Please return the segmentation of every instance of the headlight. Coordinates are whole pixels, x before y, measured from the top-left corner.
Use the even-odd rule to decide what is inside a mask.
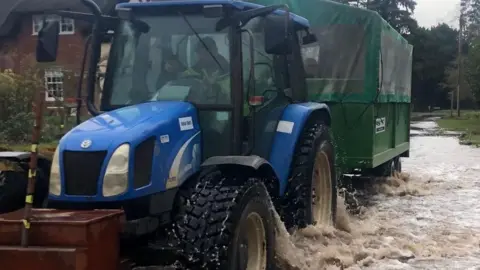
[[[103,185],[102,192],[104,197],[108,197],[118,195],[126,191],[128,187],[128,178],[129,156],[130,148],[129,144],[123,144],[116,149],[109,161],[103,181]]]
[[[59,196],[61,193],[61,183],[60,179],[61,179],[60,175],[59,154],[59,147],[57,147],[54,153],[53,159],[52,161],[50,174],[49,187],[49,193],[53,195]]]

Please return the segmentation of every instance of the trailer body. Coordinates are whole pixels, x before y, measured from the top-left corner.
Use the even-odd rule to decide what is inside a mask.
[[[312,75],[307,79],[308,99],[314,102],[326,102],[330,107],[332,119],[332,130],[337,149],[337,166],[343,173],[349,173],[356,169],[370,169],[375,168],[397,157],[409,155],[409,146],[412,55],[413,47],[376,12],[324,0],[254,0],[253,2],[264,5],[279,4],[287,4],[292,12],[308,19],[312,30],[318,38],[318,42],[303,46],[302,51],[305,68],[314,70]]]

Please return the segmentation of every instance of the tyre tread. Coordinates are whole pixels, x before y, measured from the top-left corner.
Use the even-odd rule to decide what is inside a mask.
[[[197,266],[206,267],[205,269],[222,269],[223,259],[227,257],[228,247],[233,236],[234,224],[233,215],[239,199],[245,190],[255,184],[264,184],[251,181],[245,181],[243,185],[235,184],[226,186],[222,186],[222,181],[229,180],[219,172],[214,172],[199,178],[197,184],[184,190],[181,195],[186,203],[183,215],[177,216],[176,223],[177,236],[179,240],[184,254],[190,257],[186,263]]]
[[[283,211],[282,216],[287,228],[291,228],[295,227],[304,228],[310,224],[308,211],[309,211],[307,196],[311,196],[310,192],[311,188],[310,178],[309,175],[313,172],[309,172],[315,157],[316,149],[315,149],[317,140],[323,136],[326,140],[331,140],[328,127],[324,121],[318,118],[316,121],[309,121],[301,136],[297,146],[295,150],[292,162],[290,178],[291,180],[287,187],[284,202],[282,206]]]

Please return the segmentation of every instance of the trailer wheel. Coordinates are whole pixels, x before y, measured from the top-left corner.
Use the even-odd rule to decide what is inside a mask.
[[[373,169],[373,175],[376,177],[387,177],[394,176],[396,172],[400,173],[402,170],[401,162],[400,157],[396,157],[391,160],[390,160],[383,164]]]
[[[394,169],[396,172],[401,173],[402,171],[402,166],[400,157],[396,157],[395,159],[394,157]]]
[[[220,184],[223,182],[230,182],[219,171],[204,176],[195,186],[182,193],[184,208],[178,214],[176,220],[176,232],[186,264],[196,269],[260,270],[271,269],[275,262],[275,230],[272,212],[272,204],[266,188],[260,181],[244,181],[240,184],[228,186]]]
[[[282,216],[288,229],[295,227],[303,228],[309,225],[321,224],[332,225],[336,217],[337,189],[335,166],[335,155],[334,148],[328,127],[323,120],[316,120],[307,124],[297,145],[293,159],[290,178],[283,205],[283,211]]]

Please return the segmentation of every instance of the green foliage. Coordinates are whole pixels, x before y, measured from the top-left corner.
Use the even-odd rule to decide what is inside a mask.
[[[43,89],[43,84],[41,79],[37,76],[35,71],[27,72],[23,74],[14,74],[10,69],[0,73],[0,144],[16,144],[29,143],[31,140],[31,136],[33,129],[33,124],[34,116],[32,111],[34,102],[37,97],[44,98],[40,91]],[[63,131],[61,118],[57,116],[45,117],[42,124],[41,139],[42,142],[51,142],[57,140],[60,133],[61,135]],[[72,125],[67,123],[65,130]]]
[[[403,34],[408,34],[417,27],[417,23],[412,17],[412,15],[416,5],[416,0],[334,0],[337,2],[354,6],[366,8],[377,12],[398,31]]]
[[[475,145],[480,146],[480,113],[476,112],[464,112],[461,117],[452,117],[446,116],[441,119],[437,120],[438,125],[443,129],[464,132],[460,139],[462,144]]]
[[[464,15],[465,29],[464,37],[466,45],[466,56],[464,62],[464,72],[465,80],[467,83],[477,104],[480,104],[480,0],[461,0],[462,10]]]
[[[440,24],[436,26],[428,29],[422,27],[416,28],[408,38],[409,42],[414,45],[412,80],[412,95],[417,108],[424,109],[429,106],[439,106],[444,108],[448,108],[450,103],[448,92],[455,89],[456,83],[451,81],[451,76],[455,76],[456,69],[455,61],[457,53],[457,38],[458,32],[445,24]],[[455,69],[452,70],[452,64],[454,65]]]
[[[476,38],[470,45],[468,53],[468,57],[464,60],[465,72],[465,78],[468,85],[471,90],[474,97],[477,102],[480,102],[480,38]]]
[[[32,105],[34,94],[38,89],[40,82],[35,74],[19,75],[7,70],[0,74],[0,141],[5,142],[22,141],[27,140],[28,134],[31,134],[32,126]]]

